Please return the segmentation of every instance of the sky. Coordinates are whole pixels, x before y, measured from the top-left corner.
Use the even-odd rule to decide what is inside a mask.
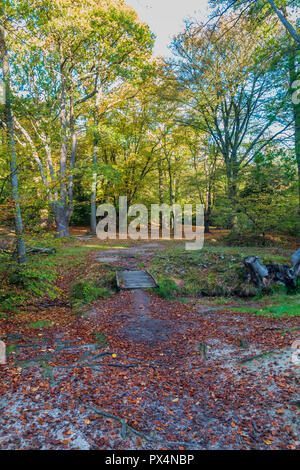
[[[206,16],[208,0],[125,0],[125,2],[133,8],[138,14],[141,20],[148,24],[152,32],[154,32],[157,37],[154,49],[154,54],[161,56],[170,56],[171,53],[168,47],[173,36],[183,30],[184,26],[184,19],[191,17],[196,17],[204,20]]]

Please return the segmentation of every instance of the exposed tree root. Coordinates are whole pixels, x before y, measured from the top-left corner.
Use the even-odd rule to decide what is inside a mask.
[[[93,406],[82,403],[82,406],[93,411],[97,414],[104,417],[115,420],[121,424],[121,436],[124,440],[129,432],[130,433],[140,437],[145,440],[149,442],[154,442],[166,445],[170,445],[186,447],[193,444],[189,442],[165,441],[157,437],[152,437],[135,429],[128,425],[126,421],[122,418],[104,410],[99,409]]]
[[[248,357],[244,358],[239,362],[241,363],[246,363],[252,361],[256,359],[262,358],[269,355],[273,354],[277,352],[276,350],[270,350],[272,351],[267,351],[267,352],[252,356],[248,356]]]

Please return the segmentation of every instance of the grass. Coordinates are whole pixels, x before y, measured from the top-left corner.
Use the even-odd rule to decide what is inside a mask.
[[[70,288],[69,296],[73,309],[73,313],[81,313],[80,307],[98,300],[107,298],[116,292],[115,277],[115,271],[111,266],[98,263],[86,268],[88,255],[92,251],[100,251],[109,249],[114,246],[120,249],[132,244],[126,241],[105,241],[100,243],[96,241],[81,242],[75,238],[67,239],[55,239],[52,234],[48,233],[27,239],[27,245],[55,248],[56,253],[48,255],[34,254],[29,255],[25,266],[21,267],[8,254],[0,255],[0,319],[7,320],[13,314],[22,313],[28,304],[45,297],[57,299],[65,295],[57,286],[59,282],[59,277],[74,270],[76,274],[76,280]],[[31,325],[32,328],[39,328],[43,324],[44,318],[37,319],[37,326]],[[80,274],[77,270],[82,267]],[[41,328],[48,326],[44,324]]]
[[[34,329],[41,329],[53,326],[54,322],[48,321],[38,320],[40,321],[33,322],[29,324],[30,327]]]
[[[161,297],[168,300],[172,300],[175,299],[178,289],[174,281],[167,279],[163,279],[159,282],[159,286],[156,290],[157,294]]]
[[[102,286],[98,286],[91,280],[86,280],[84,281],[79,281],[73,284],[71,291],[71,297],[72,301],[76,304],[88,304],[94,302],[102,297],[104,299],[109,297],[111,295],[111,291],[107,288]]]
[[[173,281],[181,286],[178,290],[178,295],[185,296],[219,296],[226,297],[234,295],[243,296],[247,297],[255,294],[255,288],[251,285],[246,284],[245,273],[242,261],[245,256],[247,256],[246,250],[242,253],[238,250],[227,247],[209,247],[199,251],[189,252],[179,247],[175,247],[164,252],[156,254],[152,260],[150,268],[151,273],[157,277],[159,284],[164,284],[168,279]]]
[[[291,317],[295,317],[300,316],[300,294],[291,295],[283,294],[278,293],[268,297],[262,297],[261,300],[267,302],[267,305],[262,305],[259,307],[255,308],[243,306],[239,307],[232,307],[231,310],[237,312],[253,314],[257,316],[263,316],[276,318]]]
[[[246,282],[243,258],[254,254],[260,257],[262,263],[267,264],[272,262],[290,264],[292,251],[284,248],[264,247],[256,247],[206,246],[202,251],[185,251],[183,242],[178,243],[165,243],[165,251],[159,251],[153,256],[149,270],[159,281],[158,295],[168,300],[178,300],[186,303],[186,298],[207,298],[212,304],[219,305],[238,303],[240,307],[230,307],[231,310],[246,312],[257,315],[280,317],[285,316],[299,316],[300,295],[288,295],[280,288],[276,288],[271,295],[265,296],[252,285]],[[116,240],[100,242],[90,240],[85,243],[74,238],[66,240],[56,239],[49,233],[42,240],[33,238],[28,242],[32,246],[45,246],[57,249],[56,253],[49,255],[30,255],[26,266],[22,269],[8,255],[0,255],[0,319],[6,319],[11,312],[18,312],[19,308],[27,301],[47,295],[52,298],[59,298],[62,293],[57,287],[58,277],[62,271],[77,270],[81,267],[85,268],[88,254],[92,251],[132,246],[132,242]],[[117,291],[115,283],[115,268],[105,264],[96,263],[87,269],[82,269],[70,289],[69,296],[75,307],[88,304],[108,297]],[[258,302],[258,308],[247,307],[250,296],[252,301]],[[138,269],[144,269],[145,263],[139,259]]]
[[[8,312],[13,313],[17,313],[22,305],[29,300],[42,297],[46,295],[53,299],[57,298],[61,295],[61,291],[57,288],[56,283],[59,273],[62,268],[67,271],[85,265],[87,256],[92,250],[99,249],[107,249],[108,245],[92,245],[86,246],[73,239],[73,240],[56,239],[52,236],[46,235],[42,241],[31,239],[29,244],[33,246],[45,246],[57,249],[55,254],[45,255],[33,254],[28,256],[28,261],[26,265],[21,267],[8,255],[0,255],[0,310],[2,318]]]
[[[232,310],[262,315],[279,317],[288,316],[298,316],[300,308],[300,295],[287,295],[284,287],[280,286],[275,287],[268,295],[257,290],[253,284],[247,282],[243,261],[245,257],[254,253],[259,256],[263,264],[275,263],[286,264],[291,264],[291,252],[285,249],[271,248],[213,246],[205,247],[202,251],[187,252],[180,246],[173,246],[165,251],[156,254],[153,258],[149,270],[157,278],[160,285],[158,294],[167,299],[180,299],[185,297],[206,298],[214,305],[224,305],[232,303],[240,303],[240,307],[230,307]],[[250,297],[252,303],[257,301],[259,308],[246,307]]]

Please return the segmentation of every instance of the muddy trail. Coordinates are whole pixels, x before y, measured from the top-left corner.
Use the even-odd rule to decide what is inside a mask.
[[[1,370],[1,388],[4,392],[0,399],[0,449],[240,449],[296,449],[299,445],[299,370],[291,346],[297,338],[297,322],[295,318],[278,320],[233,313],[227,307],[205,310],[201,305],[172,302],[159,298],[155,292],[123,291],[107,300],[96,302],[80,317],[66,326],[54,327],[34,338],[12,338],[17,346],[11,359]],[[94,262],[111,264],[126,269],[137,269],[140,254],[147,260],[161,246],[150,244],[127,249],[98,252]]]

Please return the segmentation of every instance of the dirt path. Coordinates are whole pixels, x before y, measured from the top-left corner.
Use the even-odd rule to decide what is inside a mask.
[[[6,375],[1,385],[6,393],[0,400],[1,417],[0,448],[83,449],[260,449],[297,448],[300,438],[297,434],[299,370],[292,360],[291,345],[296,336],[292,329],[297,323],[295,319],[273,321],[269,319],[231,313],[227,311],[201,312],[194,306],[167,301],[142,291],[123,291],[107,300],[96,302],[87,313],[66,328],[54,328],[33,343],[23,338],[14,356],[15,364],[6,366]],[[157,247],[141,247],[112,251],[96,255],[98,259],[105,256],[113,258],[112,262],[127,269],[135,269],[140,261],[139,254],[147,258]],[[245,359],[268,351],[276,351],[271,354],[243,363]],[[120,425],[123,418],[127,424]]]

